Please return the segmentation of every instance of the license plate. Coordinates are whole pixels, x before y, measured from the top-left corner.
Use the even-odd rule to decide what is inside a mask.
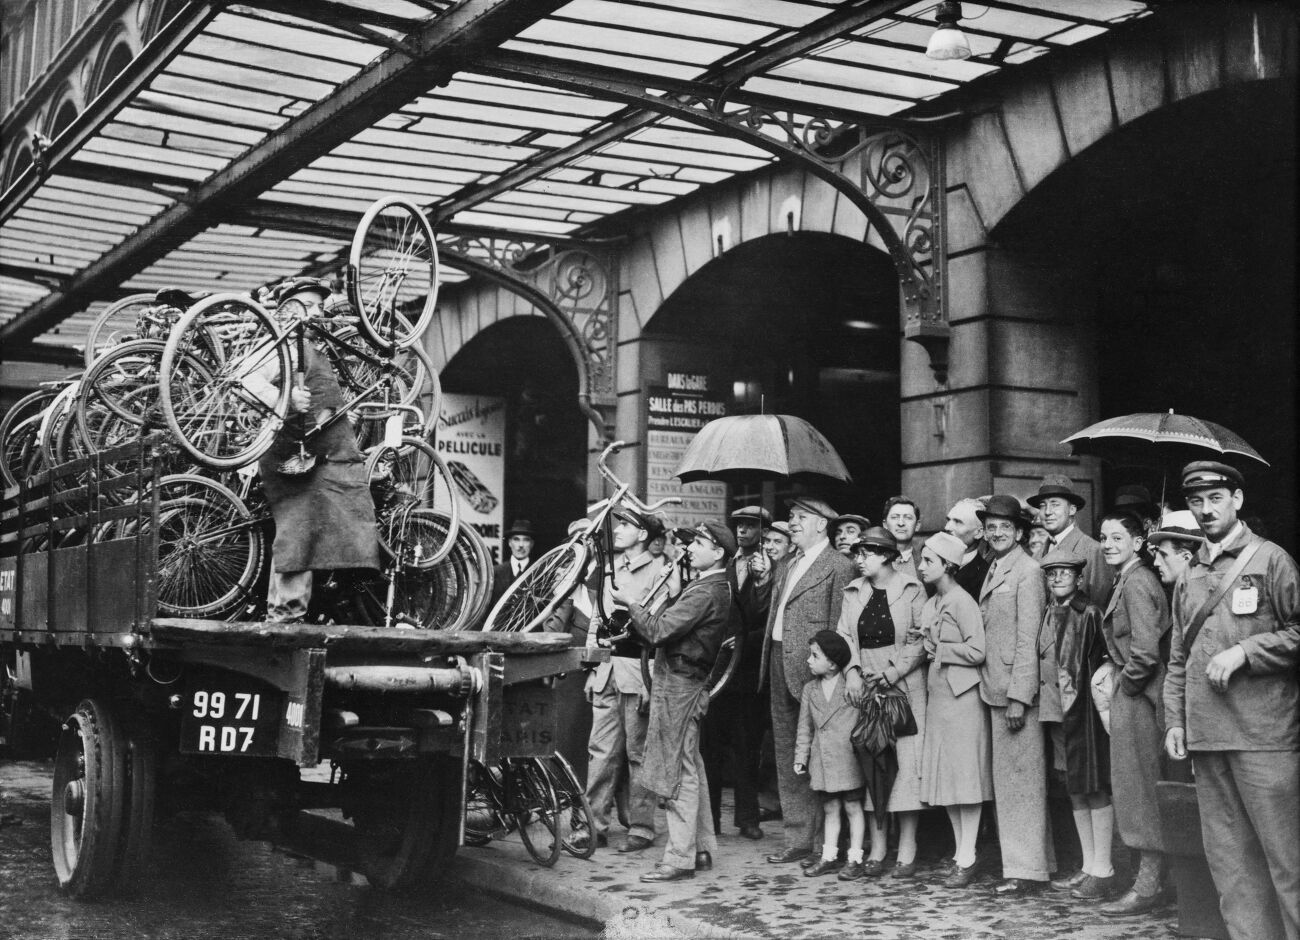
[[[230,755],[235,756],[273,756],[277,755],[281,713],[284,709],[283,692],[264,686],[205,683],[191,686],[187,691],[181,726],[180,750],[185,753]]]

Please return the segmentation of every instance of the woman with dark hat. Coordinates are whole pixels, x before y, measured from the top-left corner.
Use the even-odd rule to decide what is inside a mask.
[[[983,802],[993,798],[988,711],[979,693],[979,667],[985,657],[985,634],[978,604],[954,579],[966,550],[960,538],[941,531],[925,542],[918,571],[923,583],[934,587],[935,593],[926,603],[922,612],[923,645],[931,664],[928,674],[925,724],[928,732],[923,743],[921,800],[928,805],[945,807],[953,830],[957,850],[944,885],[949,888],[966,887],[974,880],[976,865],[975,845]]]
[[[899,555],[896,539],[881,527],[872,527],[853,545],[853,557],[861,576],[846,586],[837,631],[846,638],[854,658],[846,674],[848,699],[859,707],[867,688],[879,684],[905,690],[918,727],[917,734],[898,738],[894,746],[898,769],[885,805],[872,805],[870,793],[866,794],[871,853],[863,867],[868,878],[883,873],[887,844],[887,813],[896,813],[899,824],[899,848],[893,878],[908,878],[915,874],[917,820],[922,806],[920,795],[926,702],[925,653],[921,640],[921,618],[926,596],[917,578],[893,565]]]

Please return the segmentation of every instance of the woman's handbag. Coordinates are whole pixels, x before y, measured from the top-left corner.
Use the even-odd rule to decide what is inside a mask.
[[[857,722],[851,734],[851,742],[875,754],[893,745],[898,738],[918,734],[918,727],[905,690],[891,687],[883,688],[878,687],[866,693]]]

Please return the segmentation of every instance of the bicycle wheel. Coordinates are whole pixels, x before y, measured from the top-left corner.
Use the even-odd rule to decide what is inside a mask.
[[[160,403],[165,421],[180,445],[201,464],[216,469],[235,469],[254,461],[270,447],[287,414],[291,383],[290,343],[267,312],[247,298],[229,294],[212,296],[189,309],[173,329],[161,360]],[[276,386],[274,401],[263,402],[248,387],[256,375]]]
[[[367,460],[366,467],[375,509],[380,545],[401,564],[428,569],[443,560],[452,551],[460,524],[459,500],[445,464],[431,446],[419,438],[403,437],[400,447],[381,446],[372,450]],[[412,532],[412,510],[433,509],[447,516],[446,534],[439,540],[436,532],[426,527]]]
[[[156,303],[154,293],[138,293],[124,298],[106,308],[96,319],[87,333],[84,354],[85,367],[89,368],[100,354],[124,341],[140,338],[139,327],[140,316]]]
[[[191,473],[166,476],[160,480],[159,541],[157,576],[159,612],[169,617],[213,618],[245,603],[258,579],[263,561],[263,540],[261,526],[235,494],[219,483]]]
[[[346,275],[347,293],[360,318],[361,333],[377,348],[383,350],[412,345],[420,338],[431,321],[436,303],[439,283],[439,257],[433,232],[423,211],[408,199],[386,196],[372,204],[365,214],[353,238]],[[407,318],[409,326],[399,320],[399,313]]]
[[[507,791],[506,805],[511,811],[525,847],[537,863],[545,867],[553,867],[561,852],[561,841],[559,837],[559,811],[557,797],[548,777],[533,761],[507,758],[512,762],[506,771]]]
[[[84,430],[90,426],[89,418],[97,411],[107,410],[132,423],[143,424],[146,411],[156,403],[160,376],[160,363],[167,343],[161,340],[148,339],[128,341],[104,352],[84,374],[76,408],[78,423]]]
[[[71,419],[81,378],[77,377],[61,389],[43,413],[40,425],[38,445],[44,465],[50,467],[57,466],[60,462],[56,443],[65,422]]]
[[[574,588],[577,584],[587,556],[585,542],[570,541],[548,551],[533,565],[528,568],[501,596],[490,612],[483,629],[487,631],[512,632],[525,632],[535,629]]]
[[[0,441],[3,447],[3,459],[0,463],[0,471],[6,487],[17,485],[30,453],[30,448],[39,438],[39,419],[48,405],[58,394],[54,388],[42,387],[21,398],[8,410],[0,421]]]
[[[585,859],[593,855],[596,848],[595,826],[594,818],[585,789],[578,780],[569,762],[558,751],[549,757],[534,759],[541,770],[548,775],[557,796],[559,812],[558,825],[562,848],[575,857]]]

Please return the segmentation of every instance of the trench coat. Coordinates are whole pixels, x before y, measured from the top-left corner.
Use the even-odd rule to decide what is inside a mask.
[[[1163,648],[1172,626],[1167,599],[1157,575],[1140,562],[1131,562],[1121,571],[1103,616],[1103,632],[1111,659],[1121,671],[1111,706],[1111,779],[1117,826],[1126,847],[1149,851],[1164,851],[1156,794],[1163,744],[1161,705],[1164,664]]]
[[[1045,613],[1039,638],[1041,676],[1040,721],[1060,723],[1064,748],[1063,760],[1067,792],[1078,795],[1110,791],[1110,741],[1089,693],[1091,677],[1108,655],[1102,632],[1102,612],[1078,590],[1065,604],[1050,604]]]
[[[299,450],[294,434],[308,422],[316,424],[327,409],[333,413],[345,403],[339,385],[327,360],[307,343],[305,382],[312,396],[309,415],[291,417],[281,429],[268,452],[259,461],[262,486],[276,525],[272,559],[277,573],[335,569],[378,569],[380,565],[374,506],[362,455],[347,419],[341,419],[307,442],[307,451],[318,459],[314,467],[305,474],[287,475],[277,471],[281,463]]]
[[[707,711],[709,699],[707,677],[727,632],[732,606],[732,589],[723,570],[691,581],[673,602],[654,613],[637,603],[630,604],[631,625],[639,636],[656,648],[649,717],[639,783],[648,790],[669,799],[675,799],[680,784],[687,731],[691,722],[700,720]],[[691,662],[682,664],[679,657],[684,655]]]
[[[805,684],[802,694],[795,749],[794,763],[807,765],[812,790],[826,795],[862,789],[865,781],[850,736],[860,713],[847,701],[845,677],[842,672],[836,676],[832,696],[827,701],[822,688],[822,679],[815,677]]]

